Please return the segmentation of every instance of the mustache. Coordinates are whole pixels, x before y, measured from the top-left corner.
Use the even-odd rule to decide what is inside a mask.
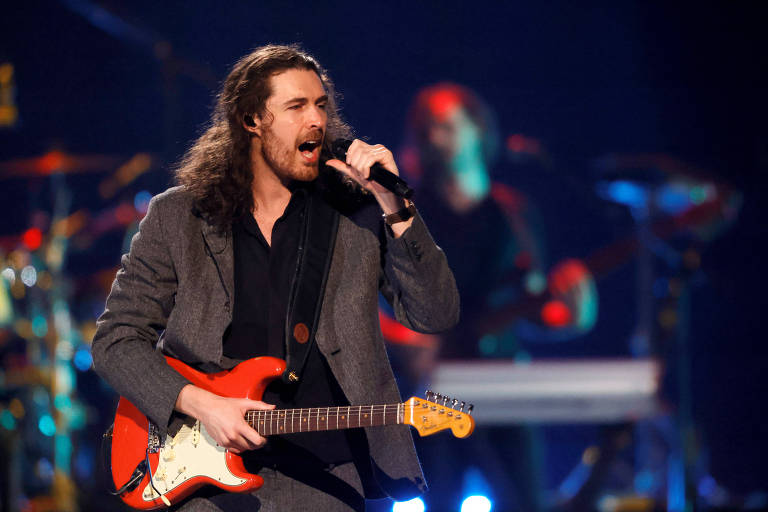
[[[323,141],[325,133],[323,130],[318,128],[310,131],[302,137],[302,141],[314,140],[319,141]]]

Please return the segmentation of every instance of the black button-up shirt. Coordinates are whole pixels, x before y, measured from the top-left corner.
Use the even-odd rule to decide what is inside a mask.
[[[313,184],[296,187],[284,214],[274,223],[270,247],[252,215],[247,215],[233,223],[234,276],[235,280],[233,319],[223,341],[224,355],[231,358],[244,359],[260,356],[285,357],[285,327],[289,296],[295,274],[299,239],[301,235],[308,196],[317,193]],[[349,405],[318,348],[313,343],[301,382],[296,385],[286,384],[279,379],[270,384],[265,391],[262,401],[275,404],[278,409],[337,406]],[[353,460],[345,431],[298,433],[272,437],[265,448],[247,453],[246,462],[267,466],[317,457],[321,463],[338,463]]]

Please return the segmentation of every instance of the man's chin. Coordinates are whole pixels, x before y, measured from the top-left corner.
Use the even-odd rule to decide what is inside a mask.
[[[303,165],[294,172],[293,179],[300,181],[307,182],[315,180],[319,174],[319,166],[316,161],[313,165]]]

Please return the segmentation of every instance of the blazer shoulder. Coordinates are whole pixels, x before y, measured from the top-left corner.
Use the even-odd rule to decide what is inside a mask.
[[[192,219],[200,217],[195,208],[193,199],[190,193],[185,190],[182,186],[176,186],[170,188],[155,196],[151,200],[147,214],[162,219],[162,223],[168,223],[174,225],[184,222],[184,219]]]
[[[190,193],[182,186],[174,186],[158,194],[152,198],[152,203],[157,207],[164,209],[168,208],[173,209],[185,207],[192,209],[193,203],[193,199]]]

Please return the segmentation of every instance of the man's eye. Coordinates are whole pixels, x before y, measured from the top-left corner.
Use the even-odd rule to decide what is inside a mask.
[[[322,103],[317,105],[319,109],[326,110],[327,106],[327,103]]]
[[[300,105],[291,105],[293,106],[289,106],[288,109],[293,110],[297,110],[302,106]]]

